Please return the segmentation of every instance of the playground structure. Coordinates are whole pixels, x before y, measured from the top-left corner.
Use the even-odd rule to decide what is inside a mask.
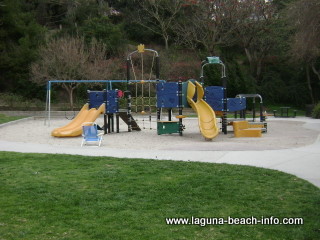
[[[204,92],[202,86],[199,82],[195,82],[195,86],[190,80],[188,83],[188,91],[187,100],[198,116],[198,123],[200,130],[200,131],[206,140],[210,140],[217,136],[219,133],[219,129],[217,125],[217,122],[215,113],[213,110],[206,101],[203,100]],[[195,93],[196,95],[196,101],[193,100]],[[197,90],[197,95],[196,93]]]
[[[249,124],[249,122],[247,121],[234,121],[233,124],[234,133],[235,137],[261,137],[264,130],[264,124]]]
[[[139,44],[136,51],[134,51],[128,54],[126,62],[127,76],[127,92],[131,97],[131,105],[134,109],[137,114],[138,110],[143,114],[152,112],[152,107],[155,107],[155,104],[152,104],[152,99],[154,103],[157,97],[151,93],[155,86],[159,82],[163,82],[160,79],[160,68],[159,55],[157,51],[150,49],[145,48],[143,44]],[[152,62],[151,66],[148,66],[150,71],[146,75],[145,72],[147,68],[146,63],[146,57],[147,53],[152,54]],[[148,109],[145,109],[147,105]]]
[[[88,91],[88,99],[87,104],[84,105],[76,117],[69,123],[65,126],[60,128],[54,129],[52,132],[52,136],[59,137],[71,137],[80,136],[82,132],[81,128],[81,124],[85,121],[86,122],[93,122],[101,115],[99,114],[104,114],[104,124],[103,126],[104,134],[110,133],[115,131],[119,134],[119,119],[121,118],[128,126],[128,131],[130,132],[134,130],[139,131],[141,130],[137,123],[131,114],[131,96],[126,90],[125,95],[127,103],[127,107],[126,111],[120,111],[119,104],[120,91],[117,89],[112,90],[94,91]],[[133,84],[137,81],[133,80],[128,81],[126,80],[101,80],[91,81],[69,80],[64,81],[68,83],[81,82],[95,82],[111,84],[114,83],[126,83]],[[46,121],[50,125],[51,113],[50,94],[51,88],[48,88],[46,109],[47,115]],[[61,129],[68,129],[72,127],[78,129],[71,132],[66,131],[62,134]],[[57,83],[61,81],[55,80],[53,81],[49,81],[48,85],[52,83],[52,82]],[[154,82],[151,79],[150,82]],[[114,126],[116,122],[116,127]]]
[[[239,94],[235,97],[238,98],[242,98],[246,99],[248,98],[252,98],[252,105],[253,103],[252,112],[252,122],[255,122],[256,112],[256,105],[255,107],[256,102],[256,98],[260,99],[259,100],[259,116],[260,122],[265,122],[266,118],[266,117],[263,113],[263,100],[260,94]],[[247,107],[245,105],[245,108],[240,110],[240,118],[246,119],[246,111]],[[235,118],[237,118],[237,112],[239,111],[235,111]]]
[[[105,106],[103,103],[98,109],[94,108],[89,109],[89,104],[85,104],[82,108],[77,116],[69,123],[63,127],[54,129],[51,133],[52,136],[59,137],[71,137],[80,136],[82,133],[82,124],[85,122],[94,122],[100,114],[103,114],[105,110]]]
[[[143,129],[146,129],[145,124],[145,118],[148,118],[147,122],[149,122],[149,129],[151,130],[152,113],[156,108],[156,99],[157,99],[155,91],[157,84],[165,81],[160,79],[160,70],[159,55],[157,51],[152,49],[145,48],[143,44],[138,45],[136,50],[128,54],[126,62],[127,88],[126,92],[128,96],[127,99],[128,104],[127,105],[128,115],[132,117],[132,112],[139,113],[143,116],[142,125]],[[150,58],[150,54],[152,59],[151,61],[146,61]],[[151,66],[148,66],[147,62],[151,62]],[[148,70],[148,74],[144,72]],[[131,118],[127,119],[130,121]]]
[[[184,95],[183,90],[185,83],[180,82],[160,83],[157,84],[157,131],[158,135],[175,133],[179,133],[180,136],[182,136],[184,126],[182,123],[182,121],[185,116],[182,115],[182,111],[186,104],[186,101],[183,102]],[[177,121],[172,121],[172,113],[174,108],[178,108],[179,115],[175,117],[179,120]],[[168,113],[167,120],[162,120],[163,110],[166,109]]]
[[[82,132],[81,126],[85,122],[93,122],[98,118],[100,114],[104,114],[104,125],[102,128],[105,134],[114,132],[114,124],[116,121],[116,132],[119,132],[119,119],[121,118],[128,126],[128,132],[135,130],[140,131],[140,127],[132,116],[132,110],[144,116],[149,113],[150,130],[151,128],[151,117],[154,107],[157,113],[157,135],[177,133],[182,136],[184,128],[183,120],[186,116],[183,115],[183,108],[190,107],[197,113],[200,132],[206,140],[211,140],[219,134],[219,129],[216,116],[221,116],[222,132],[226,135],[228,125],[227,112],[235,112],[235,117],[238,111],[240,111],[240,116],[245,116],[246,102],[246,98],[255,96],[241,94],[234,98],[226,98],[226,89],[227,83],[225,71],[225,66],[219,57],[209,57],[202,63],[200,80],[202,84],[194,80],[190,80],[186,82],[168,82],[159,79],[159,55],[157,51],[150,49],[145,49],[143,45],[139,45],[137,50],[130,53],[127,57],[127,80],[68,80],[64,81],[60,80],[48,81],[46,110],[48,113],[48,121],[50,126],[50,104],[51,84],[60,82],[69,83],[77,83],[96,82],[106,84],[106,89],[102,91],[88,91],[88,103],[84,105],[78,115],[69,123],[66,126],[52,130],[52,136],[59,137],[67,137],[80,136]],[[209,86],[203,89],[204,67],[211,64],[218,64],[222,66],[222,86]],[[126,83],[126,89],[123,91],[127,106],[125,111],[119,110],[119,99],[122,95],[120,90],[116,89],[112,89],[112,83]],[[145,68],[146,70],[144,53],[152,53],[152,61],[149,74],[144,74]],[[173,109],[178,109],[177,121],[172,119]],[[168,116],[164,120],[163,113],[167,109]],[[265,120],[260,117],[260,121]]]
[[[151,123],[151,117],[152,107],[156,108],[155,103],[151,103],[153,98],[154,102],[156,98],[155,93],[152,97],[151,92],[153,87],[155,90],[156,83],[160,83],[165,81],[159,79],[159,55],[155,50],[149,49],[145,49],[143,45],[139,45],[137,50],[129,54],[127,58],[127,80],[58,80],[48,81],[47,88],[47,93],[46,108],[47,116],[46,120],[50,127],[51,111],[51,87],[52,83],[101,83],[106,84],[106,90],[100,91],[88,91],[88,107],[82,107],[89,110],[94,109],[99,109],[103,103],[105,107],[104,112],[100,112],[100,114],[104,114],[104,124],[103,129],[105,134],[115,131],[114,123],[116,122],[116,132],[119,132],[119,117],[128,125],[128,131],[130,132],[134,130],[140,131],[141,130],[134,118],[132,116],[132,108],[135,108],[135,112],[138,112],[138,108],[141,108],[141,114],[149,113],[149,120]],[[81,121],[79,121],[80,117],[78,115],[72,122],[61,128],[66,128],[70,124],[80,130],[70,134],[67,133],[63,134],[59,133],[58,129],[52,130],[52,136],[60,137],[77,136],[81,136]],[[124,92],[124,96],[126,100],[126,111],[120,111],[119,106],[119,100],[120,94],[118,89],[112,90],[112,83],[126,83],[126,89]],[[149,79],[144,79],[144,52],[152,52],[153,54],[152,66],[149,75]],[[132,56],[139,55],[141,59],[141,79],[138,81],[138,72],[135,68]],[[155,65],[156,80],[150,79],[153,75],[153,69]],[[135,79],[131,79],[131,70]],[[149,86],[146,92],[145,90],[145,86]],[[94,120],[100,115],[96,115]]]
[[[228,126],[227,119],[227,94],[226,90],[227,86],[227,80],[225,66],[223,62],[221,61],[219,57],[207,57],[202,63],[201,70],[200,79],[202,86],[204,83],[204,68],[207,66],[214,64],[219,64],[221,67],[221,75],[222,87],[209,87],[205,88],[205,93],[204,98],[212,108],[220,112],[216,112],[221,116],[222,128],[222,132],[227,135],[227,124]],[[218,90],[219,92],[218,94],[214,90]]]
[[[204,69],[206,66],[218,64],[221,66],[221,74],[222,86],[209,86],[205,87],[205,94],[204,98],[207,103],[214,109],[216,114],[221,117],[222,127],[222,132],[227,135],[227,126],[232,125],[235,129],[234,122],[237,121],[247,121],[249,125],[258,126],[254,123],[255,121],[256,112],[255,109],[255,99],[258,97],[260,100],[260,122],[264,124],[260,125],[263,126],[261,131],[266,131],[267,127],[267,123],[265,121],[265,117],[263,114],[263,104],[262,97],[258,94],[239,94],[234,98],[227,98],[227,80],[225,68],[224,64],[219,57],[207,57],[202,63],[201,74],[200,79],[203,85],[204,83]],[[249,123],[246,119],[247,102],[247,98],[253,98],[253,114],[252,123]],[[228,119],[226,114],[232,112],[234,113],[235,119]],[[237,118],[238,111],[240,114],[240,119]],[[245,137],[246,130],[245,132],[240,136]],[[247,133],[247,137],[251,137],[253,136]],[[241,135],[237,134],[236,137]],[[256,137],[260,137],[257,134]]]
[[[201,84],[193,79],[186,82],[178,82],[162,83],[157,85],[157,129],[158,135],[165,134],[179,133],[181,137],[185,128],[182,121],[186,116],[183,115],[183,109],[190,106],[196,113],[198,117],[198,124],[200,132],[206,140],[211,140],[217,136],[219,132],[215,113],[211,107],[206,102],[203,98],[204,94],[204,91]],[[167,109],[168,115],[167,120],[161,120],[163,109]],[[172,113],[174,108],[178,108],[178,115],[174,116],[179,120],[172,120]]]

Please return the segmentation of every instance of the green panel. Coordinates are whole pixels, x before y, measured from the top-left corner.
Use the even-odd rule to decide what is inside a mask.
[[[177,121],[168,121],[164,122],[158,121],[157,126],[157,131],[158,135],[164,134],[179,133],[180,127],[179,122]]]
[[[218,57],[207,57],[208,64],[209,63],[220,63],[220,58]]]

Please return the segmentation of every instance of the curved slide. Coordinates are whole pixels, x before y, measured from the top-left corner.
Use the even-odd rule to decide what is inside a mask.
[[[99,115],[104,113],[105,109],[105,104],[103,104],[97,109],[94,108],[90,109],[88,104],[85,104],[82,108],[78,114],[71,122],[64,126],[59,128],[54,129],[51,133],[52,136],[57,137],[71,137],[80,136],[82,133],[82,124],[86,122],[94,122],[99,116]]]
[[[202,85],[196,81],[194,85],[190,80],[188,83],[187,98],[188,102],[195,112],[197,113],[198,117],[198,123],[200,130],[201,133],[206,140],[211,140],[216,137],[219,133],[219,129],[217,125],[216,117],[215,113],[211,107],[203,100],[204,92]],[[193,99],[193,98],[195,94],[197,90],[197,98],[196,103]]]

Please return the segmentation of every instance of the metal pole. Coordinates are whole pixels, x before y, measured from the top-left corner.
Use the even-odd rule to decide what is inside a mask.
[[[117,112],[116,115],[116,132],[119,133],[119,112]]]
[[[160,77],[160,63],[159,56],[156,56],[156,79],[158,80]]]
[[[202,86],[204,83],[204,67],[209,64],[208,62],[204,61],[200,64],[202,64],[201,69],[200,79]]]
[[[50,128],[51,113],[51,83],[49,80],[48,85],[49,83],[48,97],[49,95],[48,106],[48,125]]]
[[[131,106],[131,93],[130,91],[126,92],[128,93],[127,100],[127,107],[128,123],[128,132],[132,132],[132,118],[131,113],[132,115]]]
[[[112,125],[111,127],[112,123],[112,118],[111,114],[108,114],[108,133],[111,133],[111,131]]]
[[[227,134],[227,110],[228,112],[227,105],[227,80],[225,75],[224,74],[222,78],[223,90],[223,106],[224,110],[223,108],[222,125],[222,130],[224,134]]]
[[[260,99],[260,122],[264,122],[266,120],[266,116],[263,115],[263,101],[261,95],[258,95],[258,96]]]
[[[128,88],[130,77],[130,68],[131,62],[130,64],[130,60],[128,57],[127,62],[127,90],[130,90]]]
[[[160,121],[161,117],[161,108],[157,107],[157,122]]]
[[[108,123],[107,119],[107,115],[105,112],[104,117],[104,134],[107,134],[107,130],[108,126],[107,128]]]
[[[111,131],[114,132],[114,115],[112,112],[111,117]]]
[[[183,135],[182,131],[183,131],[182,119],[181,115],[182,117],[182,83],[180,80],[178,83],[179,93],[178,93],[179,109],[179,117],[180,115],[179,122],[179,135],[181,136]]]
[[[255,96],[253,99],[253,122],[255,122],[255,113],[256,115],[255,106]]]
[[[45,112],[44,116],[45,115],[44,125],[46,125],[46,123],[48,119],[47,115],[48,109],[48,96],[49,98],[48,93],[48,84],[47,82],[46,89],[46,101]]]

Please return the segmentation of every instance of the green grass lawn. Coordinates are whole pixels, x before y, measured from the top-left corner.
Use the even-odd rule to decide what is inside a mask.
[[[0,124],[6,123],[12,121],[24,118],[25,117],[17,116],[7,116],[3,114],[0,114]]]
[[[15,239],[39,240],[54,239],[74,239],[78,240],[103,239],[235,239],[320,239],[320,190],[309,183],[294,176],[276,171],[251,167],[219,164],[131,159],[120,159],[105,157],[90,157],[80,156],[0,152],[0,240]],[[304,225],[209,225],[202,227],[198,225],[166,225],[165,217],[192,217],[249,217],[253,216],[257,218],[274,216],[281,219],[285,217],[300,217],[304,219]]]

